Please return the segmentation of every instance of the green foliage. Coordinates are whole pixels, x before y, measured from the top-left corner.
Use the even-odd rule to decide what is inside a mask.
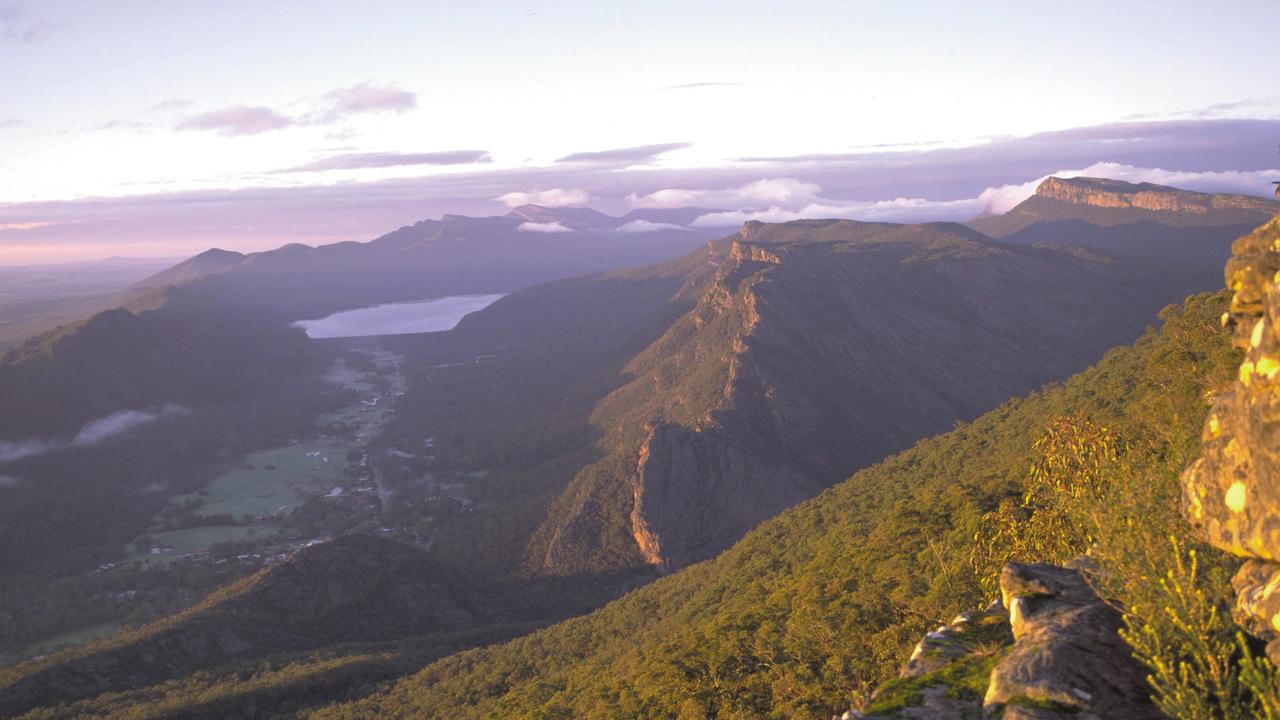
[[[971,560],[975,568],[995,568],[1003,559],[1061,561],[1086,553],[1097,563],[1091,581],[1124,612],[1126,628],[1121,634],[1148,669],[1153,701],[1170,717],[1188,720],[1238,720],[1276,715],[1278,678],[1267,660],[1256,657],[1227,613],[1230,575],[1236,562],[1224,553],[1197,543],[1179,510],[1179,472],[1199,451],[1198,438],[1188,432],[1191,420],[1203,414],[1200,404],[1192,404],[1187,382],[1153,368],[1153,377],[1175,392],[1158,395],[1150,412],[1183,422],[1126,427],[1123,436],[1082,416],[1055,418],[1039,441],[1021,502],[1006,501],[984,517]],[[1232,354],[1219,352],[1212,372],[1200,379],[1207,390],[1224,383]],[[1179,341],[1160,354],[1164,358],[1197,358],[1193,346]]]
[[[939,621],[989,600],[970,564],[969,544],[986,516],[1008,498],[1020,503],[1036,456],[1052,450],[1052,441],[1032,452],[1033,443],[1060,417],[1083,417],[1125,443],[1111,451],[1087,452],[1069,467],[1078,479],[1095,479],[1104,468],[1121,466],[1144,472],[1151,482],[1106,520],[1108,532],[1091,531],[1096,546],[1123,548],[1126,528],[1146,521],[1159,530],[1177,523],[1177,472],[1196,447],[1207,389],[1229,375],[1238,360],[1216,322],[1226,295],[1191,297],[1184,307],[1165,311],[1165,325],[1061,386],[1008,403],[974,421],[895,456],[766,523],[715,560],[693,566],[628,595],[597,612],[502,645],[465,652],[440,661],[362,701],[317,710],[316,717],[529,717],[634,718],[681,717],[826,718],[847,708],[866,688],[892,678],[918,638]],[[1058,445],[1070,448],[1073,436],[1066,433]]]
[[[948,664],[939,670],[916,677],[890,681],[877,691],[876,698],[865,707],[864,712],[872,715],[894,717],[896,712],[904,708],[918,705],[921,699],[921,690],[938,685],[947,687],[948,696],[955,699],[981,701],[986,691],[992,670],[1003,657],[1001,652],[965,656]]]
[[[1155,585],[1155,590],[1131,606],[1123,636],[1133,649],[1135,656],[1150,668],[1149,681],[1154,689],[1153,700],[1170,717],[1188,720],[1221,718],[1233,720],[1256,717],[1256,703],[1246,692],[1239,680],[1237,631],[1224,609],[1220,595],[1226,579],[1222,573],[1211,573],[1207,579],[1202,573],[1197,552],[1193,549],[1184,552],[1176,537],[1171,541],[1173,566]]]
[[[1109,470],[1124,450],[1123,445],[1112,431],[1081,416],[1060,416],[1052,419],[1045,433],[1032,444],[1035,456],[1026,478],[1026,490],[1020,500],[1005,498],[997,508],[984,516],[974,539],[970,562],[985,591],[994,595],[998,590],[999,568],[1009,561],[1028,562],[1061,562],[1086,553],[1095,540],[1091,526],[1072,516],[1102,503]]]

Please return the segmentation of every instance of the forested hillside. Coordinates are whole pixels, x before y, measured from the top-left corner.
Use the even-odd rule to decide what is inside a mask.
[[[1159,469],[1166,507],[1152,510],[1176,515],[1177,471],[1199,449],[1198,434],[1206,409],[1205,394],[1228,378],[1239,358],[1216,320],[1226,306],[1224,294],[1190,298],[1184,306],[1165,310],[1163,326],[1060,386],[1019,399],[859,473],[816,498],[762,525],[723,555],[669,576],[596,612],[512,642],[450,657],[359,702],[325,709],[317,717],[732,717],[826,718],[845,709],[878,682],[894,676],[918,637],[936,623],[991,599],[980,582],[995,570],[970,564],[975,536],[986,513],[1022,493],[1035,441],[1059,415],[1083,416],[1131,439],[1147,466]]]

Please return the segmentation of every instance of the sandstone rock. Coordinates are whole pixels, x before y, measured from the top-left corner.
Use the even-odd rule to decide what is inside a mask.
[[[1201,528],[1210,544],[1243,557],[1280,561],[1280,331],[1280,277],[1280,216],[1233,244],[1233,256],[1226,269],[1226,283],[1235,292],[1226,321],[1234,327],[1236,344],[1247,352],[1236,381],[1215,400],[1203,429],[1203,455],[1182,474],[1184,508],[1192,523]]]
[[[1055,200],[1104,208],[1130,208],[1143,210],[1203,215],[1215,210],[1241,210],[1274,211],[1274,201],[1247,195],[1204,194],[1151,184],[1132,184],[1121,181],[1098,178],[1077,178],[1065,179],[1049,177],[1037,189],[1035,195]]]
[[[1093,592],[1079,571],[1053,565],[1008,563],[1002,573],[1000,582],[1003,601],[1008,609],[1016,641],[1011,651],[994,668],[983,704],[987,712],[1005,711],[1004,717],[1058,717],[1041,712],[1046,705],[1077,717],[1142,719],[1162,717],[1148,698],[1144,670],[1132,657],[1128,646],[1120,637],[1121,615]]]
[[[1280,566],[1263,561],[1251,560],[1244,563],[1231,581],[1232,587],[1236,594],[1236,602],[1232,609],[1232,614],[1237,624],[1254,636],[1267,640],[1273,640],[1280,636]]]
[[[917,644],[911,656],[900,672],[900,678],[918,677],[937,670],[955,660],[973,654],[976,650],[1012,644],[1013,638],[1008,629],[1009,612],[997,601],[985,610],[962,613],[949,623],[925,635]]]

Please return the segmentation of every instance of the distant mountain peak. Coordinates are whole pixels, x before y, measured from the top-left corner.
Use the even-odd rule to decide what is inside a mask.
[[[1145,226],[1222,228],[1222,236],[1229,240],[1261,224],[1280,210],[1280,203],[1262,196],[1197,192],[1150,183],[1134,183],[1104,178],[1082,177],[1067,178],[1050,177],[1042,181],[1033,194],[1003,215],[983,215],[965,224],[995,238],[1006,238],[1035,226],[1058,222],[1057,230],[1063,230],[1065,223],[1078,223],[1080,228],[1090,229],[1143,225]],[[1036,242],[1063,242],[1063,238],[1037,238]],[[1217,265],[1224,259],[1215,254],[1212,260]],[[1081,239],[1071,241],[1079,245]]]
[[[1202,214],[1215,210],[1254,210],[1274,212],[1276,203],[1268,199],[1248,195],[1200,193],[1151,183],[1131,183],[1112,179],[1085,177],[1068,178],[1048,177],[1037,188],[1034,196],[1067,203],[1088,205],[1094,207]]]
[[[612,230],[620,224],[618,219],[588,207],[549,207],[532,204],[526,204],[512,208],[507,216],[536,224],[559,223],[564,226],[576,230]]]

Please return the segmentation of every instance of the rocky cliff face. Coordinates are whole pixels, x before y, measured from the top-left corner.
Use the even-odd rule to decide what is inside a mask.
[[[1280,203],[1267,198],[1247,195],[1201,193],[1148,183],[1137,184],[1098,178],[1048,178],[1043,181],[1032,196],[1003,215],[980,218],[968,224],[993,237],[1026,244],[1042,242],[1112,246],[1132,254],[1159,255],[1162,247],[1172,245],[1176,252],[1163,256],[1190,259],[1200,244],[1223,244],[1258,226],[1280,210]],[[1219,267],[1225,256],[1212,258]]]
[[[1121,181],[1084,177],[1067,179],[1051,177],[1043,181],[1034,194],[1039,197],[1069,203],[1105,208],[1130,208],[1158,212],[1184,213],[1203,215],[1215,210],[1235,209],[1268,212],[1274,210],[1274,202],[1265,198],[1243,195],[1198,193],[1149,183],[1133,184]]]
[[[974,417],[1004,400],[1075,372],[1138,333],[1161,306],[1199,288],[1199,281],[1181,270],[1067,250],[1009,247],[958,224],[901,225],[812,220],[781,224],[748,223],[709,257],[714,278],[699,287],[695,306],[624,368],[631,381],[602,400],[592,413],[603,458],[578,472],[530,544],[527,558],[533,572],[568,575],[648,565],[667,570],[711,557],[768,517],[925,436],[942,432],[957,419]]]
[[[1226,271],[1226,283],[1235,293],[1223,322],[1233,328],[1235,344],[1246,352],[1237,380],[1215,399],[1203,432],[1204,454],[1183,473],[1183,496],[1187,516],[1214,546],[1248,559],[1232,582],[1237,593],[1236,620],[1246,629],[1268,642],[1267,653],[1273,662],[1280,661],[1280,324],[1280,216],[1235,243]]]

